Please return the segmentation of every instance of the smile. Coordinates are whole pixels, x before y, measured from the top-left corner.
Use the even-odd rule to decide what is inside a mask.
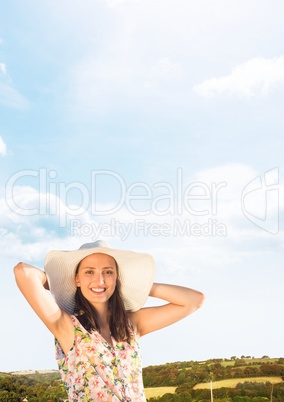
[[[101,293],[105,292],[106,289],[104,288],[91,288],[91,291],[95,293]]]

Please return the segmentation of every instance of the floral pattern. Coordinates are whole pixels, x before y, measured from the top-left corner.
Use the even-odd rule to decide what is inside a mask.
[[[142,370],[139,345],[136,338],[135,333],[130,342],[118,342],[112,337],[113,346],[112,348],[97,331],[90,333],[83,327],[76,317],[71,315],[74,326],[75,337],[73,346],[66,356],[60,346],[59,342],[55,339],[56,353],[56,357],[58,364],[61,377],[68,394],[69,401],[76,402],[90,402],[94,401],[103,402],[146,402],[143,385],[142,376]]]

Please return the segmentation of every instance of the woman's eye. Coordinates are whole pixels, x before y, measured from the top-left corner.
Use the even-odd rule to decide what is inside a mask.
[[[113,273],[113,271],[111,270],[104,272],[108,275],[112,275]]]
[[[93,274],[93,271],[86,271],[86,274],[89,275]]]

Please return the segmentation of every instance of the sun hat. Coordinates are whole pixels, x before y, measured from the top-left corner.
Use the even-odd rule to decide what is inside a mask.
[[[151,289],[154,280],[155,270],[155,262],[153,258],[150,254],[143,253],[110,248],[104,241],[98,240],[98,241],[84,244],[77,250],[68,251],[54,250],[49,252],[46,256],[44,266],[50,290],[60,308],[71,314],[74,314],[76,286],[75,279],[76,269],[80,261],[91,254],[97,253],[101,253],[109,255],[115,259],[119,268],[119,277],[121,284],[121,294],[125,307],[127,311],[137,311],[144,305]]]

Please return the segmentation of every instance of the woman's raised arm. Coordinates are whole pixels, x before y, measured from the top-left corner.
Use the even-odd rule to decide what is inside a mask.
[[[21,262],[15,266],[14,271],[16,282],[20,290],[32,308],[39,317],[52,333],[56,336],[63,326],[64,328],[65,314],[59,307],[52,296],[48,291],[48,285],[45,272],[31,265]]]
[[[195,311],[200,308],[204,301],[205,296],[201,292],[188,288],[174,285],[154,283],[150,292],[149,296],[167,301],[168,303],[162,306],[154,307],[149,307],[143,308],[136,312],[130,314],[130,319],[135,327],[138,334],[142,336],[146,334],[168,326],[184,318]]]

